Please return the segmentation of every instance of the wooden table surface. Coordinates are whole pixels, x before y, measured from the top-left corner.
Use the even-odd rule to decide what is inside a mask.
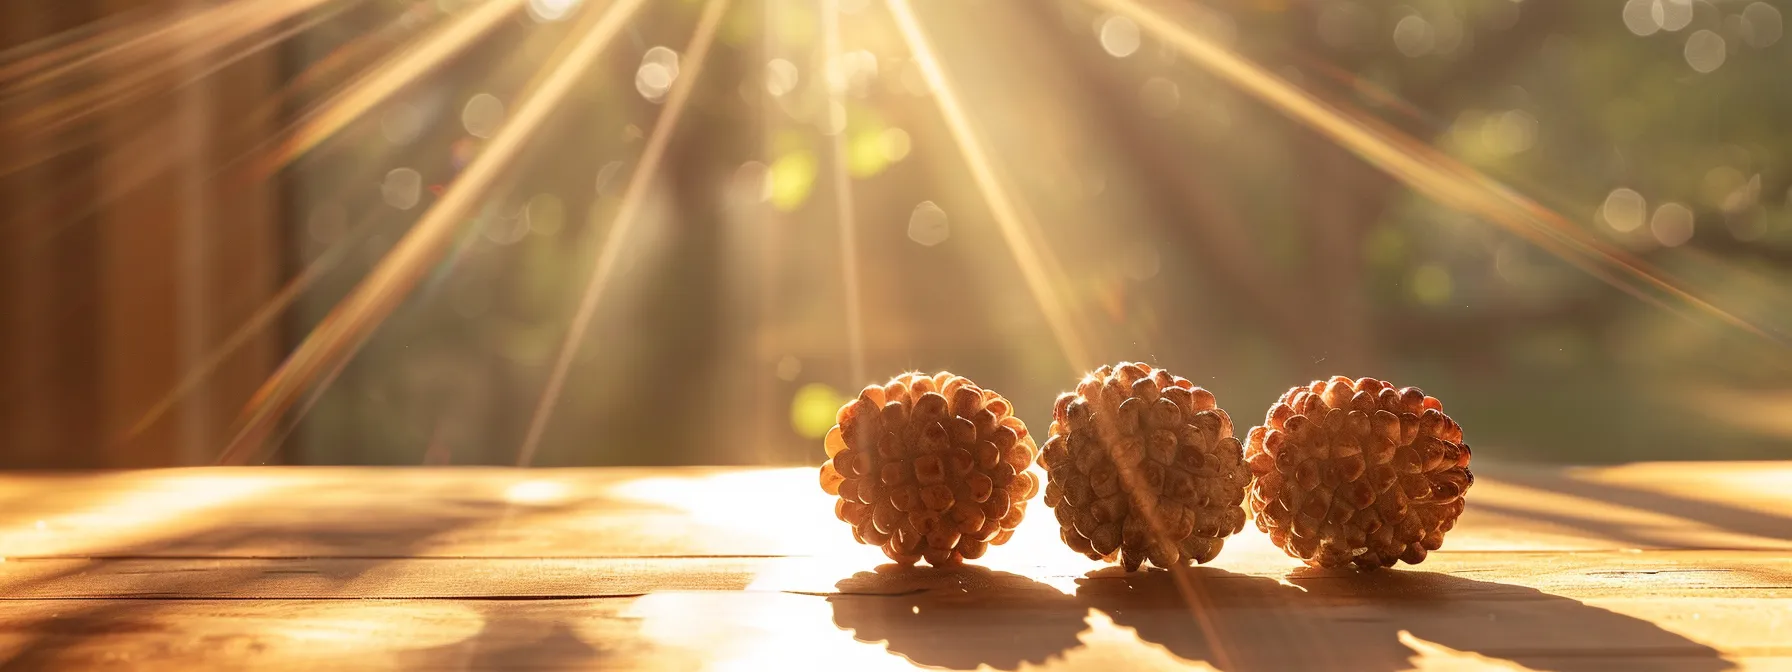
[[[1480,467],[1467,512],[1444,546],[1419,567],[1365,574],[1303,570],[1249,527],[1212,563],[1178,578],[1160,570],[1129,575],[1100,567],[1059,545],[1053,519],[1039,501],[1010,544],[992,549],[978,567],[941,571],[887,567],[875,550],[853,544],[809,469],[224,468],[0,477],[0,669],[81,668],[179,669],[521,668],[727,670],[942,668],[1151,670],[1420,669],[1681,670],[1792,669],[1792,463],[1685,463],[1596,468]]]

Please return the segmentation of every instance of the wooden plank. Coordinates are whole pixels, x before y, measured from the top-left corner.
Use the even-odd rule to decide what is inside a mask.
[[[1496,467],[1475,487],[1469,511],[1444,548],[1417,568],[1366,574],[1304,570],[1251,529],[1231,539],[1218,559],[1179,584],[1165,571],[1126,575],[1066,551],[1042,508],[977,566],[950,571],[885,568],[875,550],[852,544],[807,470],[230,469],[0,477],[0,666],[201,669],[356,667],[686,669],[906,669],[916,665],[950,669],[1404,669],[1415,668],[1720,670],[1792,667],[1792,563],[1784,514],[1791,494],[1760,489],[1778,465],[1723,468],[1623,467],[1593,471]]]
[[[955,572],[897,571],[868,557],[628,558],[481,558],[381,559],[307,558],[237,559],[16,559],[0,564],[0,599],[190,598],[195,599],[355,599],[597,597],[633,596],[661,591],[741,590],[831,595],[850,593],[891,595],[985,585],[996,579],[1024,577],[1067,593],[1111,573],[1102,565],[1066,552],[1047,559],[1007,558],[991,567]],[[1792,598],[1792,557],[1773,551],[1655,551],[1643,553],[1607,552],[1560,554],[1441,552],[1414,569],[1369,575],[1299,569],[1286,564],[1221,559],[1204,568],[1223,598],[1234,586],[1267,581],[1321,598],[1359,599],[1415,588],[1429,591],[1476,590],[1471,599],[1509,587],[1536,590],[1578,600],[1623,598],[1643,594],[1660,600],[1715,597]]]
[[[1216,637],[1208,638],[1185,606],[1130,597],[1166,588],[1161,582],[1132,585],[1116,579],[1072,596],[1037,587],[1028,594],[971,592],[829,597],[777,593],[669,592],[630,598],[547,600],[304,600],[194,601],[170,600],[16,601],[0,602],[0,659],[16,667],[172,669],[315,669],[322,667],[693,669],[905,669],[914,664],[951,669],[1086,669],[1179,669],[1209,665],[1227,669],[1426,669],[1477,662],[1508,669],[1726,670],[1738,665],[1766,669],[1792,662],[1781,601],[1729,598],[1641,604],[1626,600],[1581,602],[1533,592],[1465,600],[1446,594],[1378,602],[1305,602],[1296,591],[1264,583],[1236,597],[1269,601],[1248,604],[1225,601],[1207,611]]]
[[[28,599],[186,598],[201,599],[521,598],[634,596],[660,590],[743,590],[770,564],[794,560],[777,558],[526,559],[399,559],[387,560],[320,558],[316,559],[116,560],[14,560],[0,565],[1,600]]]
[[[1524,536],[1544,531],[1552,537],[1578,538],[1580,543],[1597,546],[1613,542],[1632,548],[1783,548],[1792,537],[1792,486],[1792,462],[1708,463],[1691,462],[1567,468],[1544,465],[1494,465],[1477,471],[1478,478],[1464,522],[1492,533],[1495,527]],[[1525,546],[1527,541],[1491,535],[1507,548]],[[1557,538],[1537,544],[1544,547],[1570,545],[1570,539]]]
[[[0,556],[89,555],[166,556],[558,556],[747,555],[803,554],[838,544],[845,533],[809,470],[671,469],[565,470],[482,469],[249,468],[136,471],[53,478],[0,476],[0,492],[21,491],[0,513]]]
[[[846,552],[854,547],[808,468],[758,470],[722,468],[566,470],[367,468],[236,468],[139,471],[57,476],[0,476],[0,557],[48,556],[389,557],[456,556],[511,557],[634,557],[698,555],[815,555]],[[1625,469],[1566,472],[1573,477],[1544,477],[1534,470],[1495,467],[1478,479],[1466,513],[1445,544],[1448,551],[1567,551],[1723,548],[1792,551],[1792,487],[1770,492],[1755,485],[1750,467],[1704,475],[1695,491],[1676,490],[1678,481],[1603,477],[1607,473],[1635,475]],[[1035,500],[1032,515],[1008,548],[1051,548],[1058,544],[1045,509]]]

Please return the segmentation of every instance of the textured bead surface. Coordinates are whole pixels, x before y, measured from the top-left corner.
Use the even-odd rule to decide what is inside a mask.
[[[931,376],[915,373],[903,374],[882,385],[869,386],[839,410],[836,423],[823,442],[828,459],[819,470],[822,490],[839,497],[835,504],[836,517],[850,524],[855,541],[879,546],[892,560],[908,565],[924,559],[934,566],[954,565],[983,556],[989,546],[1005,543],[1024,516],[1027,500],[1037,493],[1040,478],[1027,470],[1038,452],[1034,442],[1006,399],[962,377],[944,372]]]
[[[1246,453],[1253,479],[1249,501],[1257,526],[1290,555],[1316,567],[1356,566],[1365,569],[1391,566],[1400,560],[1415,565],[1438,547],[1464,509],[1464,495],[1474,481],[1469,468],[1471,453],[1459,425],[1443,413],[1440,402],[1416,388],[1399,388],[1372,378],[1349,379],[1341,376],[1289,390],[1266,414],[1265,425],[1253,428],[1247,436]]]
[[[1165,568],[1190,562],[1205,563],[1221,550],[1224,538],[1242,529],[1248,472],[1228,414],[1217,406],[1213,394],[1165,371],[1135,362],[1103,367],[1083,378],[1076,390],[1057,399],[1049,437],[1038,460],[1047,471],[1046,504],[1054,508],[1063,542],[1092,559],[1122,563],[1130,572],[1146,562]]]

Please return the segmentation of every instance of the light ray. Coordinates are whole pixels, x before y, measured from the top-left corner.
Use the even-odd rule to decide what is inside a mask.
[[[561,392],[575,355],[594,314],[600,298],[636,222],[638,213],[657,172],[658,166],[687,104],[729,0],[707,0],[693,35],[681,59],[689,62],[668,93],[664,109],[649,136],[640,161],[627,186],[614,219],[601,244],[600,252],[557,356],[518,453],[517,466],[530,466]]]
[[[365,74],[317,108],[291,130],[283,141],[263,157],[254,173],[258,176],[270,175],[298,156],[302,155],[412,82],[434,70],[522,9],[526,0],[488,0],[484,4],[453,19],[417,41],[403,53]],[[635,4],[630,0],[616,0],[624,4]]]
[[[121,436],[122,440],[134,437],[150,427],[212,374],[238,350],[263,331],[320,278],[333,270],[354,246],[346,242],[362,238],[360,230],[349,234],[342,243],[332,247],[286,284],[233,332],[226,340],[215,347],[148,410]],[[465,45],[453,43],[458,26],[451,24],[420,39],[407,53],[413,55],[420,51],[429,51],[444,59]],[[454,21],[472,20],[473,26],[457,30],[471,32],[476,36],[496,26],[474,11],[458,16]],[[316,68],[338,68],[344,63],[341,58],[328,57],[299,75],[300,79],[315,79],[320,75]],[[517,6],[504,7],[504,1],[487,2],[482,8],[500,8],[491,15],[502,19],[503,10],[516,11]],[[358,39],[349,46],[363,48],[367,45]],[[562,46],[556,57],[563,57],[566,45]],[[78,221],[73,216],[55,221]],[[448,44],[447,50],[430,46]],[[435,64],[425,64],[423,71],[433,68]],[[253,179],[265,179],[266,175],[255,175]],[[365,83],[368,78],[364,77],[357,85]],[[398,89],[387,89],[387,94]]]
[[[279,446],[299,426],[298,419],[308,414],[313,407],[321,400],[325,391],[345,369],[350,359],[345,357],[340,360],[326,372],[320,375],[303,400],[297,403],[290,415],[292,420],[273,430],[268,441],[264,442],[263,446]],[[448,254],[447,258],[437,264],[438,278],[457,263],[471,247],[469,243],[479,235],[475,227],[468,227],[464,232],[461,239]],[[427,286],[421,290],[426,298],[434,288]]]
[[[1172,580],[1190,613],[1212,650],[1214,667],[1224,670],[1234,669],[1230,663],[1232,659],[1225,641],[1220,637],[1212,621],[1212,606],[1205,589],[1204,578],[1195,575],[1191,568],[1182,561],[1187,558],[1181,558],[1165,569],[1171,573]],[[1164,516],[1158,513],[1156,499],[1143,498],[1131,497],[1132,515],[1142,517],[1152,542],[1174,548],[1179,541],[1172,533]],[[1135,469],[1121,469],[1117,471],[1125,492],[1133,493],[1153,492],[1155,488],[1147,483],[1142,471]],[[1109,437],[1118,436],[1121,431],[1112,414],[1097,413],[1096,418],[1100,434]],[[1076,389],[1081,390],[1083,385],[1099,381],[1103,374],[1100,370],[1086,374]]]
[[[88,68],[115,67],[123,69],[127,75],[179,65],[176,57],[211,51],[337,0],[236,0],[186,12],[178,11],[89,33],[60,46],[46,48],[37,53],[0,66],[0,80],[10,92],[59,82]]]
[[[144,8],[130,8],[58,31],[0,51],[0,86],[8,80],[30,72],[32,68],[20,64],[33,59],[54,61],[68,59],[68,54],[90,48],[97,42],[93,39],[96,35],[138,22],[145,24],[160,20],[156,19],[143,20],[141,16],[150,12]],[[189,11],[191,7],[183,7],[175,11]]]
[[[240,62],[249,57],[324,23],[340,14],[347,7],[337,6],[307,17],[293,25],[275,32],[220,58],[208,59],[202,58],[222,45],[199,44],[176,52],[174,58],[156,61],[158,68],[126,73],[122,76],[106,78],[91,88],[33,106],[25,113],[11,120],[17,131],[41,134],[51,134],[75,125],[98,112],[159,93],[182,89]],[[178,80],[165,86],[157,84],[157,78],[178,75]],[[202,61],[202,67],[188,68],[180,66]]]
[[[828,93],[833,171],[837,222],[840,234],[842,275],[851,381],[849,388],[870,383],[866,379],[863,322],[862,288],[860,281],[856,215],[850,175],[847,170],[846,131],[844,92],[846,75],[841,70],[840,17],[839,0],[821,0],[824,31],[824,65],[822,71]],[[837,114],[843,118],[832,119]]]
[[[755,344],[755,369],[753,374],[752,415],[755,433],[753,444],[761,463],[770,461],[767,451],[775,447],[779,428],[777,408],[778,386],[777,367],[785,355],[783,331],[765,327],[778,316],[784,294],[779,291],[780,265],[785,257],[783,227],[774,226],[777,216],[769,204],[769,175],[762,174],[756,186],[757,201],[751,209],[756,230],[771,232],[760,237],[757,282],[756,313],[752,331]],[[786,24],[780,0],[764,0],[761,4],[760,26],[761,56],[768,57],[779,53],[788,40],[781,29]],[[779,122],[766,103],[770,94],[766,87],[760,85],[751,110],[759,129],[759,150],[761,158],[775,156],[774,139],[780,127]],[[762,165],[767,174],[770,167]]]
[[[4,132],[22,136],[51,136],[99,112],[133,100],[184,87],[325,20],[361,0],[296,0],[284,3],[265,0],[238,0],[183,14],[171,13],[133,22],[123,22],[111,29],[88,31],[85,36],[0,66],[0,91],[9,101],[27,100],[18,113],[0,119]],[[0,156],[0,176],[6,176],[80,147],[82,139],[61,139],[40,145],[35,151]],[[329,9],[196,69],[192,66],[211,54],[319,8]]]
[[[452,14],[420,25],[410,13],[406,12],[390,19],[387,23],[377,28],[357,34],[314,60],[301,71],[293,76],[282,89],[282,93],[278,98],[282,101],[293,96],[293,92],[319,85],[352,63],[356,62],[376,48],[391,46],[401,38],[442,24],[464,14]]]
[[[1067,359],[1079,370],[1088,370],[1089,357],[1074,326],[1045,269],[1048,264],[1057,269],[1047,250],[1033,246],[1014,202],[1002,187],[982,146],[929,45],[907,0],[886,0],[901,33],[923,75],[986,199],[1036,301],[1044,312]],[[1178,563],[1170,569],[1179,592],[1212,648],[1216,664],[1228,669],[1231,658],[1226,643],[1219,638],[1211,620],[1211,608],[1200,577],[1194,576],[1187,567]],[[1170,538],[1157,516],[1148,516],[1152,535],[1160,541]],[[1122,472],[1128,487],[1136,491],[1145,487],[1137,473]]]
[[[152,426],[177,403],[211,375],[232,355],[272,323],[319,279],[325,276],[359,247],[358,243],[372,226],[360,226],[315,259],[298,275],[289,281],[231,334],[227,339],[215,347],[200,364],[194,367],[126,432],[121,439],[127,440],[135,437]]]
[[[353,355],[369,334],[408,294],[454,241],[454,233],[493,184],[500,179],[528,141],[584,75],[643,0],[617,0],[607,7],[591,29],[576,37],[576,45],[517,107],[510,120],[381,262],[317,326],[253,396],[243,412],[237,434],[217,460],[223,464],[238,463],[265,440],[279,418],[322,375],[339,368]]]
[[[1057,268],[1049,250],[1033,243],[1016,204],[1000,181],[983,145],[946,76],[907,0],[886,0],[903,40],[907,45],[959,149],[988,205],[1002,235],[1020,270],[1028,289],[1043,313],[1064,356],[1074,370],[1085,371],[1092,368],[1093,360],[1064,300],[1059,294],[1048,268]]]
[[[1215,75],[1326,136],[1393,177],[1446,206],[1478,214],[1626,292],[1682,316],[1691,317],[1644,289],[1649,286],[1725,323],[1783,347],[1788,341],[1682,288],[1675,280],[1629,252],[1603,241],[1553,211],[1442,152],[1342,104],[1325,102],[1238,54],[1215,43],[1135,0],[1086,0],[1095,6],[1126,16]]]
[[[1211,652],[1212,658],[1211,665],[1220,670],[1235,670],[1228,642],[1222,637],[1213,621],[1214,608],[1206,590],[1206,577],[1199,576],[1189,567],[1179,562],[1169,573],[1192,613]],[[1158,524],[1153,524],[1154,532],[1163,540],[1169,536]]]
[[[270,123],[288,116],[285,109],[308,92],[320,91],[340,73],[378,49],[391,49],[391,53],[404,54],[426,48],[432,41],[442,39],[443,33],[453,30],[453,22],[470,19],[471,11],[432,21],[426,25],[417,25],[408,12],[377,28],[357,35],[318,58],[296,74],[258,108],[253,117],[260,123]],[[325,107],[390,63],[371,58],[374,62],[369,67],[354,75],[335,92],[274,133],[220,166],[212,177],[233,173],[239,182],[247,183],[266,180],[270,173],[291,160],[295,155],[282,160],[271,159],[274,152],[289,151],[283,144]],[[424,32],[421,37],[406,40],[411,34]],[[249,164],[256,169],[242,169],[242,164]],[[318,144],[313,141],[306,149],[313,148]]]
[[[54,197],[45,199],[45,204],[19,214],[15,221],[48,223],[14,251],[35,252],[65,232],[77,226],[175,161],[167,152],[143,151],[128,145],[106,149],[112,160],[120,156],[139,156],[153,164],[150,168],[135,170],[105,183],[98,194],[86,193],[79,183],[60,186]],[[358,35],[306,67],[245,117],[244,124],[251,127],[272,126],[293,100],[378,47],[388,45],[406,33],[418,31],[401,17],[371,32]],[[256,172],[251,160],[266,153],[301,120],[257,143],[215,169],[206,179],[229,179],[225,188],[252,188],[270,178],[266,171]],[[34,149],[35,154],[5,157],[12,162],[0,166],[0,175],[44,159],[67,148]]]

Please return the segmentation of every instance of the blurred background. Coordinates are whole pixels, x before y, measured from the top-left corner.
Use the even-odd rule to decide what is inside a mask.
[[[1424,387],[1465,427],[1479,459],[1592,463],[1671,459],[1792,458],[1792,46],[1780,0],[1155,0],[659,0],[65,0],[0,5],[0,466],[74,468],[210,464],[227,450],[254,463],[614,465],[815,463],[836,407],[864,385],[909,369],[958,372],[1013,399],[1023,420],[1043,429],[1053,398],[1102,361],[1154,361],[1212,390],[1245,430],[1289,386],[1340,373]],[[297,372],[281,362],[341,325],[362,329]],[[325,316],[364,289],[394,297],[389,310]],[[405,237],[436,243],[403,255]]]

